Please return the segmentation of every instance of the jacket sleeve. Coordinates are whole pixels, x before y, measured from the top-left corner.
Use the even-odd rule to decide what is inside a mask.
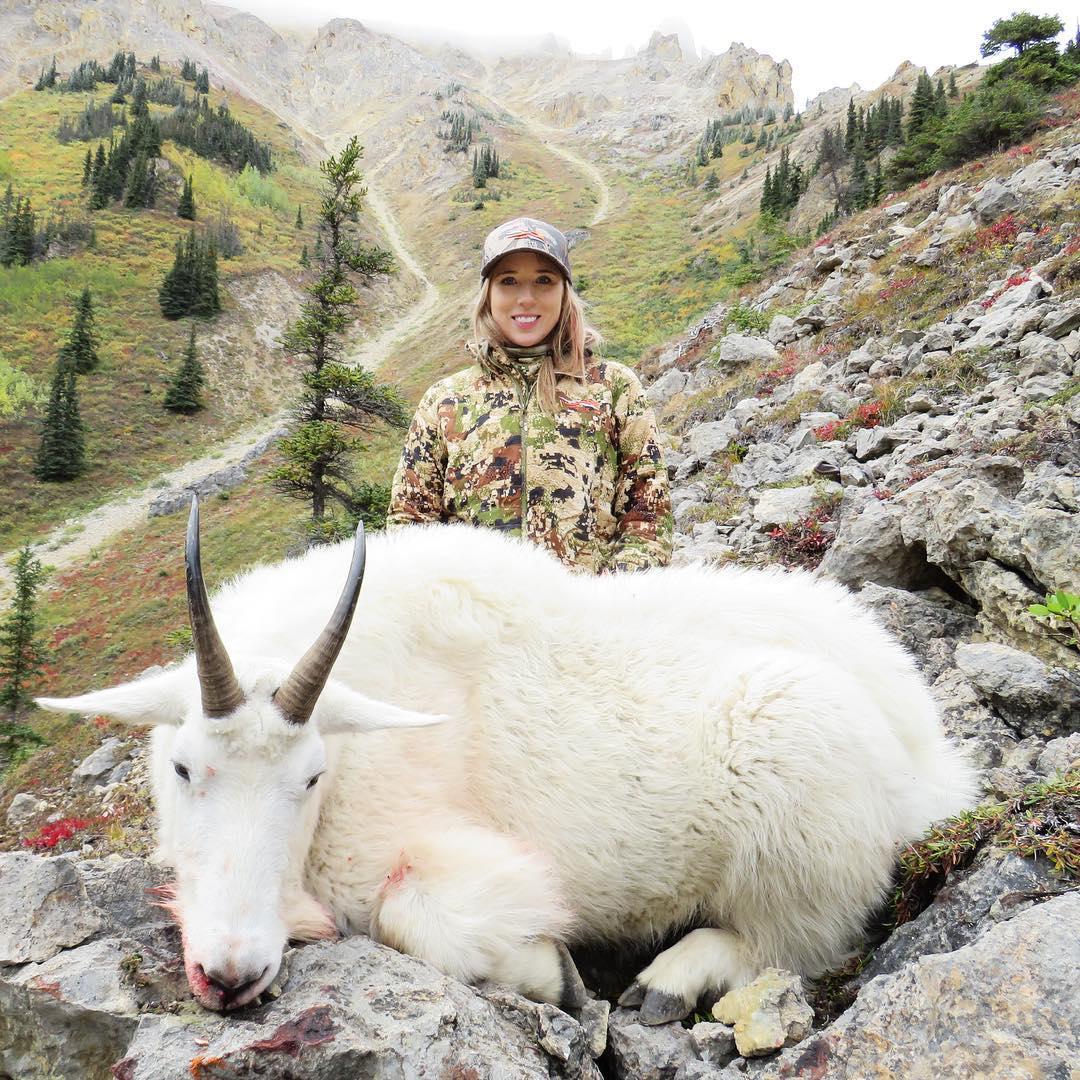
[[[387,519],[387,529],[413,523],[436,522],[443,520],[443,491],[447,454],[446,443],[439,420],[438,404],[441,397],[441,388],[433,385],[422,399],[408,431],[393,480]]]
[[[671,559],[673,544],[673,521],[667,471],[660,446],[654,411],[645,396],[637,376],[627,368],[620,368],[613,385],[614,410],[618,423],[618,471],[613,509],[617,522],[615,537],[601,570],[606,571],[638,570],[667,565]]]

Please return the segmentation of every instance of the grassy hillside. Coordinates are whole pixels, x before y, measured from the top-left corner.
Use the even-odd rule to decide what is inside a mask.
[[[19,379],[23,387],[18,405],[0,416],[0,482],[4,490],[0,551],[103,500],[109,493],[190,459],[244,423],[276,411],[289,394],[295,377],[279,351],[257,340],[261,311],[280,315],[282,302],[295,303],[293,285],[300,281],[299,255],[303,244],[314,245],[311,229],[295,229],[296,207],[303,206],[308,223],[315,220],[319,173],[301,159],[295,140],[275,116],[248,102],[230,100],[230,110],[262,141],[271,143],[278,168],[258,184],[243,183],[237,174],[168,141],[162,148],[168,163],[155,209],[88,211],[81,181],[87,142],[60,143],[54,136],[61,117],[76,117],[90,100],[102,101],[111,87],[102,86],[94,93],[24,92],[0,103],[0,193],[10,181],[17,196],[29,196],[40,226],[48,216],[91,220],[97,237],[93,248],[64,252],[24,267],[0,268],[0,381]],[[238,229],[244,253],[219,263],[223,312],[213,320],[196,324],[202,359],[208,369],[207,410],[189,418],[165,412],[160,404],[166,381],[178,362],[188,331],[187,320],[168,321],[158,311],[157,288],[172,263],[176,241],[190,226],[175,214],[183,176],[193,174],[200,230],[224,214]],[[102,366],[78,381],[90,468],[79,480],[60,485],[40,483],[31,475],[42,410],[57,353],[71,325],[74,299],[85,285],[93,290]],[[392,279],[375,290],[359,327],[373,323],[403,285]],[[168,110],[151,104],[155,116]],[[212,92],[212,106],[224,99]]]

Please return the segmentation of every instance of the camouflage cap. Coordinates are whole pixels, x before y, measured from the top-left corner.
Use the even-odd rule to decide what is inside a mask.
[[[526,217],[519,217],[499,225],[489,233],[484,243],[481,271],[481,279],[486,278],[497,260],[510,252],[522,250],[531,250],[547,256],[555,262],[564,275],[568,283],[572,284],[572,276],[569,259],[569,245],[563,233],[549,223]]]

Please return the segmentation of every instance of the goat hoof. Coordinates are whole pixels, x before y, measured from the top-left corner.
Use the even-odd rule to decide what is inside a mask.
[[[656,990],[651,988],[645,995],[639,1013],[639,1022],[648,1025],[657,1025],[679,1020],[689,1015],[693,1007],[693,1002],[689,1003],[680,996]]]
[[[622,993],[618,999],[618,1005],[622,1007],[631,1008],[640,1006],[644,1000],[646,991],[644,986],[636,980]]]
[[[555,947],[558,953],[562,980],[562,991],[559,1006],[564,1012],[578,1012],[588,1000],[586,989],[575,964],[566,947],[561,941],[554,941]]]

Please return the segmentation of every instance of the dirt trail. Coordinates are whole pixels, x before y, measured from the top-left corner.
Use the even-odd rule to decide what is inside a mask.
[[[598,188],[597,208],[589,224],[590,228],[606,220],[610,205],[610,188],[601,171],[591,162],[583,158],[558,140],[565,135],[560,130],[541,123],[511,109],[500,99],[494,96],[491,89],[491,78],[489,74],[477,89],[485,97],[496,107],[517,121],[549,150],[586,174]]]
[[[116,497],[79,518],[68,520],[37,543],[36,552],[43,563],[58,571],[87,558],[93,550],[107,542],[118,533],[143,521],[151,502],[163,492],[195,483],[208,475],[238,462],[266,436],[285,421],[287,414],[282,412],[246,427],[226,443],[218,445],[201,457],[162,475],[133,491]],[[406,247],[397,224],[382,195],[370,182],[399,152],[400,148],[379,164],[367,175],[368,205],[384,230],[394,255],[424,286],[424,293],[414,305],[376,338],[366,343],[347,358],[350,364],[374,367],[383,359],[391,345],[421,327],[439,301],[438,291]],[[12,551],[0,555],[0,604],[7,603],[11,590],[10,561],[16,553]]]
[[[392,345],[420,330],[435,310],[440,300],[438,289],[430,280],[406,246],[395,218],[389,208],[383,195],[374,183],[375,177],[401,153],[404,143],[394,153],[381,162],[365,176],[367,205],[379,222],[399,263],[412,274],[423,287],[423,295],[408,311],[374,339],[367,342],[349,356],[347,362],[354,366],[377,368],[386,357]]]

